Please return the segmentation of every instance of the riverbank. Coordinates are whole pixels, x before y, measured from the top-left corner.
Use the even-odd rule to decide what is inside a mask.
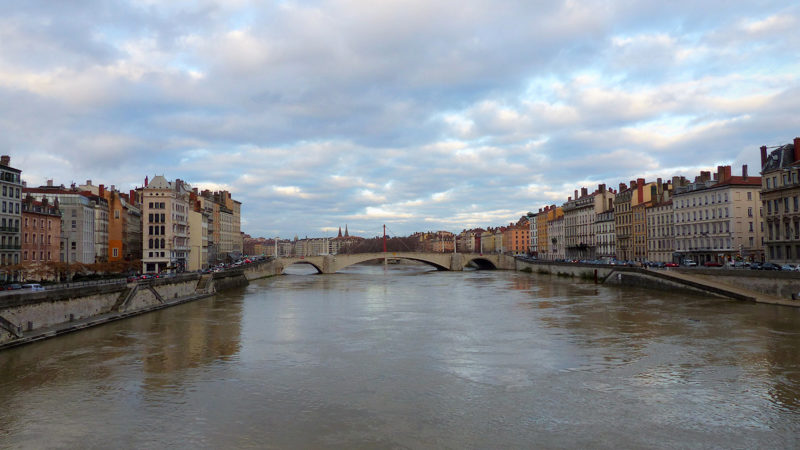
[[[542,261],[527,261],[517,260],[517,271],[568,277],[573,277],[604,284],[612,284],[632,286],[669,291],[683,291],[698,294],[702,294],[735,300],[795,307],[800,307],[800,300],[793,299],[792,294],[800,294],[800,273],[766,272],[716,268],[681,268],[651,269],[633,267]]]
[[[144,280],[128,283],[104,283],[37,292],[20,291],[0,297],[0,350],[39,341],[72,332],[208,297],[225,290],[246,286],[250,280],[274,276],[274,265],[267,262],[251,265],[246,268],[230,270],[211,274],[185,274],[174,277]]]

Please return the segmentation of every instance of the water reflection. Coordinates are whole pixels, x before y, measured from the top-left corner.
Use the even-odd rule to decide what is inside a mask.
[[[57,423],[60,415],[103,399],[112,403],[122,400],[128,395],[136,396],[179,387],[192,382],[191,370],[234,360],[239,350],[243,292],[229,292],[226,299],[214,298],[195,302],[92,328],[53,339],[0,352],[0,404],[5,405],[0,411],[0,436],[9,435],[15,430],[35,424],[46,430]]]

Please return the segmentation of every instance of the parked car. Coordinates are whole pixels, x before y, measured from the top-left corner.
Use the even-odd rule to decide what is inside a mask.
[[[5,290],[17,290],[22,289],[22,285],[17,283],[11,283],[13,284],[9,284],[4,287]]]
[[[782,267],[778,265],[770,262],[766,262],[761,265],[761,269],[764,270],[775,270],[780,271]]]
[[[781,266],[781,270],[784,271],[794,271],[796,270],[796,266],[789,264],[785,264]]]
[[[706,267],[722,267],[722,263],[714,261],[708,261],[704,263],[705,268]]]
[[[693,267],[697,266],[697,263],[694,261],[690,259],[686,259],[685,261],[684,259],[684,265],[688,267]]]
[[[749,266],[750,269],[753,270],[761,270],[762,268],[762,267],[761,263],[757,262],[751,262]]]
[[[665,267],[671,268],[672,267],[679,267],[679,264],[672,262],[667,262],[669,263],[665,263]]]
[[[44,291],[45,289],[40,284],[36,283],[28,283],[30,284],[26,284],[22,285],[22,289],[27,289],[33,291]]]

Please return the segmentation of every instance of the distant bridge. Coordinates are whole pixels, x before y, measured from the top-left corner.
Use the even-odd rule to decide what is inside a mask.
[[[512,256],[497,254],[459,253],[398,252],[374,253],[345,254],[299,257],[282,257],[273,261],[275,274],[283,273],[286,267],[296,264],[305,264],[313,266],[319,273],[326,274],[334,273],[349,266],[369,261],[388,259],[400,259],[421,262],[432,266],[439,270],[461,271],[471,263],[481,269],[492,269],[515,270],[515,261]]]

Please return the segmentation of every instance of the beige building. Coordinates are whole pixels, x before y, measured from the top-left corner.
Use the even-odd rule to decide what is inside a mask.
[[[631,206],[631,199],[635,192],[635,183],[633,180],[629,189],[624,183],[620,183],[619,190],[614,199],[615,243],[616,259],[623,260],[633,260],[633,245],[632,224],[633,220]]]
[[[646,183],[644,179],[637,179],[635,186],[635,191],[631,198],[631,208],[632,226],[631,226],[633,250],[633,260],[642,262],[647,260],[647,236],[646,209],[651,205],[658,194],[660,187],[660,180],[656,183],[654,182]]]
[[[692,183],[679,187],[674,187],[675,194],[673,200],[676,254],[679,260],[692,259],[699,264],[710,262],[722,263],[734,259],[757,259],[762,255],[760,221],[760,200],[761,178],[749,176],[747,172],[747,166],[743,166],[742,176],[731,176],[731,166],[719,166],[712,180],[711,172],[704,172]]]
[[[781,264],[786,263],[800,263],[800,137],[796,137],[793,143],[787,144],[774,150],[767,156],[767,147],[761,147],[762,180],[761,193],[763,220],[765,257],[769,261]]]
[[[615,246],[615,233],[614,210],[613,208],[609,210],[598,214],[595,221],[596,248],[596,258],[607,260],[612,259],[616,257]]]
[[[190,187],[178,178],[173,182],[169,182],[162,176],[155,176],[142,190],[143,246],[142,271],[146,273],[159,273],[165,271],[183,272],[188,269],[190,252],[189,235]]]
[[[597,254],[597,248],[595,223],[597,214],[607,211],[613,208],[614,195],[606,189],[606,185],[602,184],[591,195],[586,188],[582,188],[580,198],[576,189],[575,198],[571,198],[562,206],[564,213],[564,225],[565,255],[567,259],[595,259]]]
[[[675,245],[673,204],[671,199],[660,199],[646,209],[647,233],[647,260],[655,262],[672,262]]]
[[[549,243],[548,259],[553,260],[565,259],[564,217],[562,209],[559,207],[557,210],[553,211],[553,219],[547,221],[547,234]],[[561,214],[556,213],[561,212]]]
[[[206,270],[209,266],[208,257],[208,216],[203,210],[191,209],[189,212],[189,227],[190,231],[189,238],[190,255],[188,261],[188,271]]]

